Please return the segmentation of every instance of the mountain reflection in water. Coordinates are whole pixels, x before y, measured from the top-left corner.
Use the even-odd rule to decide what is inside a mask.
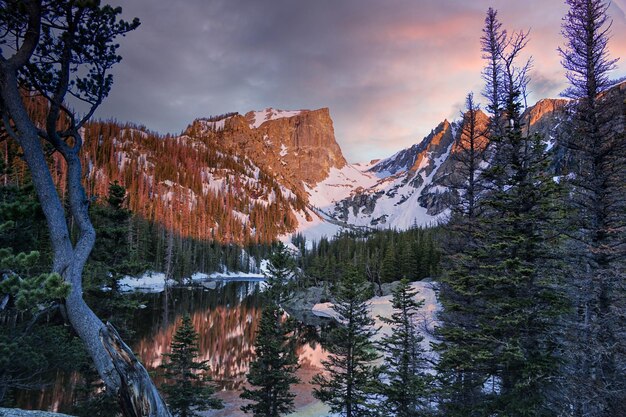
[[[254,355],[254,338],[261,313],[260,298],[257,293],[259,283],[251,282],[229,282],[213,290],[188,289],[175,289],[166,294],[159,294],[160,300],[153,300],[150,304],[151,308],[144,309],[139,316],[135,326],[137,330],[138,341],[133,344],[133,350],[137,353],[148,370],[157,368],[162,362],[163,354],[168,352],[174,334],[183,314],[188,313],[191,317],[194,327],[199,334],[200,360],[209,360],[211,374],[218,388],[227,390],[238,389],[245,378],[248,366]]]
[[[188,313],[199,336],[200,359],[208,361],[213,382],[219,390],[232,391],[239,390],[244,383],[249,364],[254,358],[254,340],[261,313],[261,300],[258,281],[212,282],[209,288],[175,288],[163,293],[142,295],[141,299],[146,301],[146,308],[138,311],[132,325],[135,335],[131,346],[147,369],[152,372],[162,363],[163,353],[168,353],[172,339],[184,313]],[[69,411],[74,400],[77,383],[80,378],[76,373],[71,375],[59,374],[52,385],[40,391],[20,394],[18,400],[19,406],[23,408],[44,409],[55,411]],[[307,385],[310,376],[320,368],[320,361],[326,356],[319,343],[311,342],[316,339],[314,329],[301,326],[299,331],[300,337],[297,350],[301,365],[299,372],[303,385]],[[156,377],[155,381],[158,385],[162,378]]]

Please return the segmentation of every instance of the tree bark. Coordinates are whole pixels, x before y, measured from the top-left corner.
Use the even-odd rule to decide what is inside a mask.
[[[143,365],[137,360],[131,350],[124,342],[111,324],[107,323],[99,332],[99,340],[107,352],[116,370],[121,377],[120,404],[125,415],[142,416],[163,416],[169,414],[156,389]]]

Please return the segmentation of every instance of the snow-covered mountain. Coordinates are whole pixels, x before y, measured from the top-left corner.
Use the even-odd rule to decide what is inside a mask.
[[[333,174],[312,191],[314,205],[318,202],[324,213],[334,220],[354,227],[406,229],[414,225],[431,225],[446,219],[451,204],[456,198],[450,185],[458,182],[458,162],[454,157],[459,142],[465,131],[462,120],[451,122],[444,120],[423,139],[411,147],[401,150],[392,156],[370,165],[347,165],[345,170],[351,168],[360,171],[360,175],[351,174],[352,181],[343,181],[342,193],[346,193],[351,182],[355,188],[343,198],[329,192],[327,181],[335,184],[337,175]],[[570,117],[569,101],[561,99],[543,99],[527,109],[523,116],[523,122],[527,132],[540,134],[554,155],[552,168],[557,175],[568,157],[560,143],[564,143],[570,134],[564,122]],[[614,131],[623,132],[626,115],[626,83],[622,83],[604,94],[611,104],[610,109],[616,115],[606,115],[615,122]],[[477,115],[477,131],[485,131],[489,120],[486,114],[479,111]],[[323,200],[323,195],[335,195],[332,201]]]
[[[311,240],[333,235],[342,229],[359,228],[408,228],[414,225],[429,225],[444,220],[455,197],[449,186],[458,172],[453,154],[464,130],[461,121],[443,121],[423,139],[387,158],[364,164],[348,164],[336,139],[329,109],[286,111],[269,108],[244,114],[234,113],[196,120],[179,136],[160,136],[140,127],[109,122],[94,122],[86,128],[84,160],[87,190],[93,195],[105,195],[109,183],[117,180],[129,190],[129,208],[139,214],[173,229],[180,234],[202,239],[214,239],[224,242],[257,243],[301,233]],[[550,147],[555,149],[557,164],[564,157],[562,149],[556,145],[568,134],[563,122],[568,116],[567,100],[540,100],[524,114],[525,124],[530,131],[542,134]],[[621,110],[626,96],[626,82],[607,93]],[[479,112],[478,123],[486,127],[488,117]],[[57,178],[64,179],[61,165]]]

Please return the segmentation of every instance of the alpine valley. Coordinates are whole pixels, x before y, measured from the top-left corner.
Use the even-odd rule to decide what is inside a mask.
[[[233,113],[194,120],[180,135],[159,135],[141,126],[113,121],[98,121],[86,125],[83,158],[86,188],[93,199],[106,195],[110,183],[117,181],[128,189],[128,205],[131,211],[187,237],[224,243],[254,244],[267,242],[301,233],[309,241],[332,236],[344,229],[393,228],[403,230],[415,226],[429,226],[445,220],[457,195],[453,186],[456,166],[455,152],[464,133],[463,118],[455,121],[444,120],[423,139],[387,158],[363,163],[347,163],[336,137],[329,109],[286,111],[269,108],[243,114]],[[556,177],[566,155],[558,143],[567,137],[568,101],[561,99],[543,99],[527,109],[523,118],[526,129],[541,135],[554,156],[552,165]],[[605,94],[615,104],[609,107],[618,114],[625,114],[626,83],[622,83]],[[59,185],[65,182],[66,171],[59,158],[54,157],[54,178]],[[488,116],[479,111],[477,118],[479,130],[487,131]],[[32,97],[29,107],[33,117],[43,110],[40,103]],[[623,130],[623,119],[616,117],[614,122]]]

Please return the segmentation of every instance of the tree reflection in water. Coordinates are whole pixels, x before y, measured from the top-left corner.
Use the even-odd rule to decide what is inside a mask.
[[[198,332],[201,359],[209,361],[211,375],[215,384],[220,390],[233,391],[239,390],[245,379],[249,364],[254,358],[254,339],[261,313],[261,300],[258,281],[212,282],[210,288],[173,288],[166,293],[142,294],[140,298],[146,301],[146,308],[138,311],[133,323],[135,334],[131,346],[149,371],[154,371],[161,364],[162,354],[168,352],[176,327],[184,313],[189,313],[195,328]],[[54,411],[70,411],[80,377],[77,373],[69,374],[58,373],[52,385],[35,392],[23,392],[17,398],[19,408],[48,409]],[[303,384],[307,385],[311,375],[321,368],[320,362],[325,356],[325,352],[317,341],[317,332],[310,326],[300,325],[297,350],[301,365],[300,374]],[[156,376],[157,384],[161,382]]]

